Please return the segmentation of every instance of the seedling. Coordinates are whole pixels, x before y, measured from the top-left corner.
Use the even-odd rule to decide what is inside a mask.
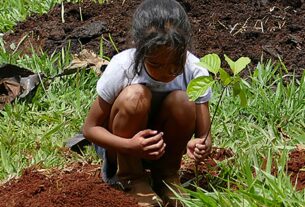
[[[203,141],[203,144],[207,138],[207,137],[210,132],[216,114],[224,93],[226,89],[231,85],[233,89],[233,96],[239,96],[242,106],[247,106],[247,101],[245,92],[241,86],[241,82],[243,81],[240,76],[240,72],[246,68],[246,66],[252,61],[247,57],[242,57],[235,61],[231,60],[227,55],[224,55],[225,60],[228,64],[230,68],[234,75],[231,75],[224,70],[221,66],[221,60],[217,54],[208,54],[200,59],[198,65],[208,69],[209,72],[213,74],[212,76],[203,76],[193,79],[189,84],[187,88],[187,93],[191,101],[194,101],[207,91],[210,87],[211,89],[215,83],[218,82],[222,85],[222,91],[217,103],[207,134]],[[195,170],[196,182],[198,185],[198,161],[195,164]]]

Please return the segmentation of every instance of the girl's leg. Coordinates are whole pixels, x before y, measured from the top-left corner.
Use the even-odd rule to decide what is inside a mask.
[[[153,170],[160,174],[161,172],[165,176],[175,173],[179,170],[182,156],[185,151],[187,143],[191,138],[195,130],[196,115],[195,110],[195,106],[194,102],[190,102],[187,95],[185,91],[176,90],[170,93],[164,100],[158,113],[155,118],[154,122],[154,126],[156,130],[164,132],[164,140],[166,144],[165,154],[158,160],[154,162]]]
[[[137,83],[136,85],[131,85],[123,89],[115,101],[112,107],[109,119],[109,130],[114,134],[128,139],[133,137],[137,133],[141,130],[145,129],[147,124],[148,117],[148,113],[150,109],[151,95],[150,90],[146,87]],[[129,179],[132,177],[137,177],[142,174],[143,169],[139,158],[132,158],[133,163],[123,162],[125,163],[118,163],[119,170],[118,168],[117,176],[121,178],[126,177]],[[128,175],[128,173],[124,168],[123,172],[122,170],[125,166],[129,168],[133,169],[132,175]],[[114,158],[115,152],[109,152],[110,157]],[[128,154],[128,156],[122,155],[125,157],[130,157]],[[139,165],[137,166],[130,166],[132,165]]]
[[[131,138],[137,133],[147,127],[148,115],[150,110],[151,100],[151,93],[148,88],[139,84],[131,85],[127,87],[119,94],[112,107],[109,119],[109,130],[114,134],[126,138],[126,139]],[[145,175],[141,158],[114,152],[108,152],[113,155],[116,154],[117,158],[117,163],[118,169],[116,175],[121,187],[126,191],[137,199],[139,205],[148,206],[153,206],[158,204],[158,198],[150,186],[148,177]]]
[[[159,112],[155,118],[154,127],[159,131],[164,131],[164,140],[166,144],[165,153],[159,160],[153,162],[151,170],[152,176],[154,183],[154,188],[159,195],[163,198],[165,202],[169,202],[173,206],[182,206],[176,199],[169,199],[175,196],[170,189],[168,189],[164,182],[170,185],[177,193],[180,190],[174,186],[180,184],[180,180],[178,174],[180,167],[182,157],[186,149],[187,142],[190,140],[195,130],[196,115],[195,110],[195,104],[189,101],[186,92],[182,91],[173,91],[164,99]]]
[[[123,89],[115,101],[112,107],[111,112],[109,119],[109,128],[112,133],[122,137],[130,138],[134,136],[139,131],[146,128],[148,118],[148,114],[150,110],[151,94],[150,90],[146,86],[138,84],[134,84],[136,85],[131,85]]]

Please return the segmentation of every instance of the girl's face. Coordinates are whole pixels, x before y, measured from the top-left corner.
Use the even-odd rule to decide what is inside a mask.
[[[144,58],[144,65],[148,74],[154,79],[158,81],[165,82],[169,82],[179,75],[183,73],[186,53],[182,58],[181,55],[177,55],[177,54],[172,48],[165,46],[160,46],[152,51],[151,53]],[[180,59],[183,58],[183,60]]]

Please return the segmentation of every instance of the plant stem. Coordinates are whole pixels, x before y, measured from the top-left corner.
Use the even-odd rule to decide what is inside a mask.
[[[228,86],[228,85],[224,87],[222,91],[221,95],[217,103],[214,114],[213,115],[212,120],[210,124],[208,132],[205,138],[205,140],[206,140],[211,130],[211,127],[213,123],[217,112],[221,101],[224,93]]]
[[[195,176],[196,180],[195,185],[196,186],[198,187],[199,185],[199,181],[198,168],[199,163],[196,161],[195,164]]]
[[[211,130],[211,127],[213,123],[217,112],[221,101],[223,96],[224,92],[228,86],[229,84],[228,85],[224,87],[219,98],[216,106],[215,111],[212,117],[212,121],[211,122],[207,133],[204,139],[203,138],[203,142],[204,144]],[[195,163],[195,172],[196,182],[196,186],[199,186],[199,182],[198,167],[199,163],[197,160]]]

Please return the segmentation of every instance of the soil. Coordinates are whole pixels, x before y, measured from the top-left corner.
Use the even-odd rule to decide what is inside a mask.
[[[199,186],[199,187],[208,191],[212,191],[211,185],[217,188],[227,187],[227,182],[220,178],[220,174],[222,170],[220,166],[216,163],[233,157],[234,155],[233,151],[230,149],[218,148],[214,147],[211,152],[210,156],[201,163],[197,167],[198,178],[196,178],[196,167],[195,162],[190,160],[182,161],[181,174],[181,183],[185,183],[184,186],[191,190],[196,190],[195,186]]]
[[[85,207],[110,207],[138,207],[136,200],[124,193],[108,186],[107,184],[103,183],[99,177],[100,167],[95,165],[84,164],[76,164],[63,170],[41,170],[33,168],[26,169],[20,178],[12,180],[0,187],[0,207],[28,207],[26,206],[37,207],[41,206],[48,207],[76,207],[80,206]]]
[[[85,207],[92,207],[96,206],[103,207],[137,207],[136,200],[126,194],[111,187],[101,181],[100,176],[100,166],[80,163],[74,163],[74,164],[61,170],[57,169],[43,170],[36,166],[24,170],[20,178],[13,179],[0,186],[0,207],[25,207],[29,206],[34,207],[39,206],[54,207],[58,206],[76,207],[80,206]],[[198,166],[199,186],[208,191],[212,191],[210,184],[219,189],[227,187],[227,182],[221,179],[223,170],[218,162],[228,159],[226,161],[234,160],[234,154],[231,149],[213,148],[210,156]],[[290,175],[292,184],[295,184],[297,190],[301,190],[305,188],[305,149],[295,149],[290,153],[286,171]],[[182,184],[189,189],[194,190],[193,186],[196,181],[195,176],[195,167],[194,163],[187,159],[182,162],[180,173]]]
[[[290,176],[292,184],[295,185],[297,190],[300,190],[305,189],[305,149],[296,149],[291,152],[290,153],[289,158],[290,158],[287,164],[288,172],[287,172]]]
[[[295,0],[291,1],[285,0],[224,0],[220,1],[216,0],[209,1],[203,0],[179,0],[188,13],[193,30],[193,42],[191,50],[194,54],[200,57],[208,53],[217,53],[221,56],[225,54],[234,59],[244,56],[250,57],[252,61],[252,66],[257,64],[263,58],[277,60],[280,56],[290,72],[295,71],[298,77],[305,68],[305,39],[305,7],[304,0]],[[31,53],[31,45],[37,52],[41,49],[50,54],[54,51],[60,51],[63,46],[70,45],[71,53],[77,53],[83,48],[90,49],[99,54],[100,39],[103,35],[104,55],[111,57],[117,53],[109,38],[109,33],[117,47],[121,50],[131,47],[130,34],[130,23],[133,12],[141,0],[125,1],[110,1],[106,4],[102,5],[86,0],[80,4],[72,4],[68,3],[64,5],[64,23],[62,23],[61,6],[56,6],[48,13],[41,16],[33,15],[24,22],[17,23],[12,33],[6,33],[4,37],[7,49],[16,49],[19,43],[18,51],[22,53]]]

